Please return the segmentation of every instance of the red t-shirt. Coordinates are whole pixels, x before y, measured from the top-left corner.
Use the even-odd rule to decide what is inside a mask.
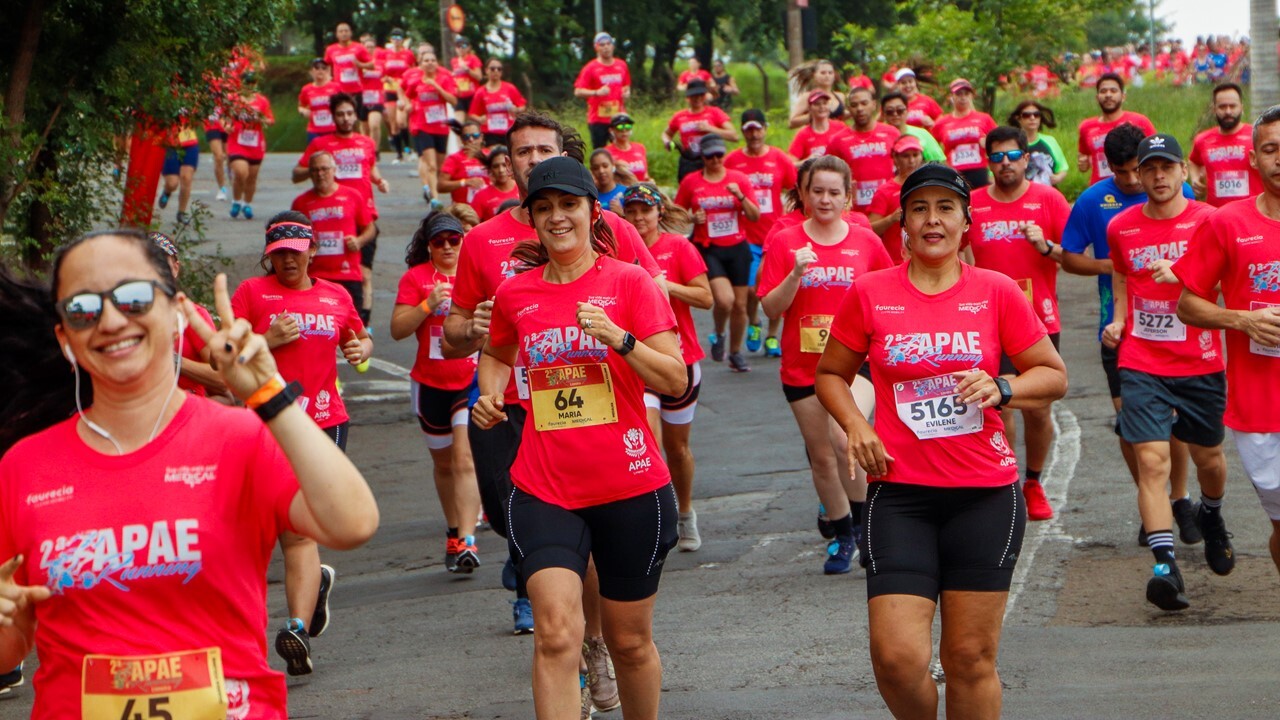
[[[612,143],[605,147],[618,165],[625,167],[633,173],[640,182],[650,182],[647,164],[647,152],[645,146],[633,140],[626,151],[622,150]]]
[[[667,279],[677,284],[688,285],[693,278],[707,273],[708,269],[702,256],[686,237],[671,233],[662,233],[649,250],[654,259],[666,274]],[[700,345],[690,305],[671,296],[670,303],[675,316],[683,359],[686,365],[691,365],[706,357]]]
[[[687,70],[682,72],[678,77],[677,85],[686,85],[692,80],[699,79],[703,81],[709,88],[714,86],[714,80],[708,71],[701,69],[695,72]]]
[[[335,42],[326,48],[324,58],[332,70],[333,79],[341,86],[342,91],[353,96],[359,96],[362,90],[360,70],[355,63],[360,62],[371,62],[372,58],[367,49],[361,44],[357,42],[350,42],[345,46]]]
[[[376,51],[375,56],[381,58],[384,74],[388,77],[399,80],[407,70],[416,65],[416,59],[412,50],[406,48],[399,50],[381,48]]]
[[[454,56],[450,62],[457,90],[457,97],[465,98],[474,96],[476,92],[477,82],[469,71],[482,69],[483,62],[473,53],[469,53],[465,56]]]
[[[352,189],[338,184],[336,191],[328,196],[320,196],[313,188],[302,193],[293,201],[291,209],[305,214],[311,220],[317,251],[308,268],[308,274],[312,277],[338,282],[360,282],[362,278],[360,250],[347,250],[345,238],[358,236],[361,229],[373,222],[366,202]]]
[[[298,103],[300,107],[308,107],[310,111],[307,128],[307,133],[318,134],[335,132],[336,128],[330,108],[330,98],[342,91],[336,82],[331,82],[318,86],[313,83],[309,83],[303,87],[299,94]]]
[[[942,146],[950,165],[957,170],[969,170],[985,168],[987,163],[983,140],[987,134],[998,126],[990,116],[980,111],[973,111],[963,117],[948,114],[937,119],[931,132]]]
[[[260,160],[264,158],[266,147],[264,121],[268,124],[274,121],[269,100],[261,94],[255,94],[248,104],[248,113],[255,119],[246,119],[236,117],[232,126],[227,145],[228,155],[232,157],[238,156],[251,160]]]
[[[443,390],[455,391],[464,389],[471,383],[477,366],[477,355],[459,359],[446,359],[442,353],[443,326],[450,309],[450,300],[446,298],[437,308],[433,314],[428,315],[415,331],[418,347],[410,377],[418,383]],[[437,282],[454,283],[454,276],[443,273],[429,261],[407,270],[400,280],[395,304],[417,306],[429,297]]]
[[[351,189],[361,196],[368,207],[371,217],[376,220],[378,216],[372,185],[372,172],[376,164],[377,151],[373,142],[369,137],[356,133],[344,136],[335,133],[313,139],[308,145],[298,163],[298,167],[308,167],[311,156],[316,152],[325,151],[332,154],[337,165],[336,178],[339,184]]]
[[[488,170],[483,160],[471,156],[462,149],[446,157],[440,168],[441,172],[453,180],[463,180],[471,178],[482,178],[485,183],[482,187],[488,187]],[[471,203],[480,190],[465,184],[450,192],[453,203]]]
[[[797,209],[780,216],[763,240],[762,251],[766,256],[778,234],[785,229],[793,227],[805,221],[807,217],[803,211]],[[849,224],[858,226],[868,230],[872,229],[869,219],[861,212],[847,211],[842,215],[842,219]]]
[[[850,167],[855,192],[854,207],[860,212],[867,212],[877,187],[895,175],[891,152],[894,141],[902,134],[893,126],[883,123],[878,123],[870,132],[862,132],[852,129],[833,143],[828,152],[844,160]]]
[[[757,156],[749,155],[744,148],[735,149],[726,156],[724,163],[727,168],[740,172],[749,178],[754,193],[752,197],[761,210],[759,220],[755,222],[745,221],[745,228],[748,241],[755,245],[763,245],[765,238],[783,212],[782,192],[794,187],[797,181],[795,165],[792,158],[778,148],[766,145],[764,154]]]
[[[1035,317],[1018,286],[1001,274],[962,264],[961,279],[948,290],[929,296],[910,283],[907,263],[891,269],[871,273],[856,279],[837,312],[830,335],[853,351],[866,354],[871,367],[876,403],[874,426],[887,454],[895,458],[885,475],[872,480],[949,488],[1006,486],[1018,481],[1017,459],[1005,436],[999,410],[990,407],[980,412],[956,401],[953,389],[958,380],[949,374],[978,368],[996,377],[1002,353],[1015,357],[1047,335],[1043,324]]]
[[[1233,134],[1223,134],[1216,127],[1205,130],[1196,136],[1188,160],[1206,170],[1206,202],[1215,207],[1219,207],[1233,201],[1258,195],[1263,189],[1258,171],[1250,165],[1248,155],[1253,146],[1250,125],[1241,123]]]
[[[1124,123],[1134,124],[1148,136],[1155,134],[1156,130],[1148,118],[1136,112],[1122,111],[1117,119],[1111,122],[1104,122],[1100,116],[1088,118],[1081,122],[1078,131],[1078,153],[1087,156],[1091,159],[1091,171],[1090,185],[1114,174],[1104,153],[1104,140],[1108,132]]]
[[[585,64],[574,83],[574,88],[597,90],[602,87],[609,87],[609,93],[605,96],[591,96],[586,98],[589,124],[608,123],[614,115],[625,112],[625,100],[623,96],[623,89],[632,85],[628,67],[625,61],[615,58],[607,65],[596,58]]]
[[[435,87],[425,82],[421,70],[411,75],[407,73],[401,83],[412,102],[412,110],[409,115],[410,133],[425,133],[433,135],[447,135],[449,131],[448,121],[451,117],[446,101]],[[434,79],[440,88],[451,94],[455,93],[456,88],[452,76],[442,68],[438,68]]]
[[[1127,307],[1124,336],[1119,348],[1118,363],[1120,367],[1164,377],[1182,377],[1222,372],[1223,362],[1220,332],[1185,325],[1177,316],[1177,306],[1182,288],[1177,284],[1159,284],[1153,278],[1150,266],[1153,261],[1164,259],[1175,261],[1185,254],[1196,229],[1214,209],[1208,204],[1191,201],[1178,217],[1163,220],[1150,218],[1143,211],[1144,204],[1135,205],[1120,212],[1108,225],[1107,238],[1115,273],[1125,276],[1127,283]]]
[[[796,251],[809,245],[819,258],[808,267],[791,304],[786,308],[781,341],[782,359],[780,365],[781,380],[784,385],[802,387],[815,385],[816,367],[825,347],[834,316],[855,279],[875,270],[890,268],[893,263],[876,235],[862,227],[849,224],[847,236],[834,246],[814,243],[802,224],[780,231],[768,253],[763,257],[757,292],[762,299],[779,286],[794,269]]]
[[[528,105],[525,98],[513,84],[503,81],[497,91],[490,91],[487,85],[482,85],[475,91],[470,108],[470,115],[485,117],[482,131],[487,134],[503,135],[510,129],[515,111]]]
[[[1280,222],[1268,218],[1256,209],[1256,200],[1246,200],[1229,204],[1217,210],[1201,223],[1186,253],[1172,268],[1190,292],[1216,302],[1220,283],[1225,308],[1245,311],[1270,306],[1280,306]],[[1228,398],[1224,421],[1227,426],[1243,432],[1269,433],[1280,432],[1280,417],[1275,410],[1280,404],[1280,349],[1258,345],[1242,332],[1226,329]]]
[[[828,154],[843,136],[850,132],[849,127],[838,121],[829,121],[828,129],[820,133],[814,130],[812,125],[806,125],[798,131],[789,147],[788,152],[792,157],[802,161],[811,157],[818,157]]]
[[[1040,254],[1020,229],[1023,224],[1034,222],[1042,229],[1047,240],[1059,243],[1070,212],[1070,207],[1060,192],[1048,185],[1029,183],[1027,191],[1014,202],[997,202],[989,195],[990,186],[973,191],[971,204],[972,222],[964,240],[972,247],[976,266],[1008,275],[1019,286],[1050,333],[1058,333],[1060,329],[1056,283],[1059,265],[1050,258]]]
[[[925,127],[923,119],[927,117],[936,121],[942,114],[942,108],[933,98],[922,93],[917,93],[908,103],[906,123],[920,127]]]
[[[267,428],[252,412],[223,406],[203,398],[186,397],[172,421],[149,444],[123,457],[99,453],[85,445],[76,432],[76,415],[18,443],[0,459],[0,554],[9,559],[20,553],[27,559],[14,578],[18,584],[50,587],[54,597],[35,606],[38,667],[34,677],[35,701],[31,717],[37,720],[81,718],[82,669],[86,655],[137,656],[220,647],[223,670],[235,717],[276,720],[288,717],[284,676],[268,667],[266,656],[266,573],[280,532],[291,529],[288,509],[299,488],[292,468]]]
[[[381,106],[384,102],[383,87],[384,65],[384,58],[380,57],[375,54],[373,56],[374,68],[361,69],[361,82],[362,88],[360,97],[364,107]]]
[[[183,334],[181,354],[184,360],[202,362],[201,353],[206,346],[205,342],[191,325],[186,324]],[[207,388],[195,381],[179,375],[178,382],[178,388],[199,396],[207,396]],[[211,315],[203,306],[193,302],[193,306],[198,313],[210,327],[216,327]]]
[[[678,133],[681,146],[690,153],[698,155],[700,148],[700,141],[702,137],[709,134],[698,129],[699,122],[705,122],[711,126],[722,128],[731,124],[730,118],[720,108],[708,105],[696,113],[687,108],[677,111],[670,120],[667,127],[667,133],[673,137]]]
[[[569,509],[595,506],[652,492],[671,482],[669,472],[646,419],[643,382],[622,356],[581,330],[576,319],[577,303],[585,300],[602,308],[616,325],[632,333],[640,341],[676,327],[675,316],[658,287],[644,271],[606,257],[572,283],[556,284],[543,280],[545,265],[513,277],[498,288],[490,331],[493,346],[518,345],[519,364],[527,368],[530,411],[510,477],[514,485],[542,500]],[[589,459],[581,452],[589,447]]]
[[[856,87],[861,87],[871,90],[875,90],[874,82],[867,75],[857,75],[848,77],[847,83],[850,87],[851,90]]]
[[[700,209],[706,211],[706,219],[704,223],[694,225],[693,241],[700,246],[732,246],[746,240],[745,224],[746,218],[742,210],[742,203],[728,189],[729,183],[737,183],[739,192],[744,194],[752,191],[752,183],[746,175],[738,171],[726,169],[724,178],[714,183],[708,182],[701,171],[688,174],[680,183],[674,202],[692,212]]]
[[[358,335],[365,329],[345,288],[322,279],[314,279],[312,289],[296,290],[284,286],[273,275],[248,278],[240,284],[232,298],[234,316],[248,320],[256,333],[264,334],[279,314],[287,312],[294,316],[301,331],[300,338],[272,350],[280,373],[286,382],[299,381],[304,389],[299,401],[303,408],[322,429],[335,426],[349,420],[343,400],[336,387],[337,373],[335,350],[349,340],[352,330]]]
[[[883,217],[900,217],[900,196],[901,184],[890,178],[880,185],[876,190],[866,212]],[[903,259],[904,249],[900,219],[895,219],[893,223],[887,228],[881,236],[884,247],[895,264],[901,263]]]
[[[510,190],[506,192],[501,191],[492,185],[487,185],[476,193],[469,203],[477,212],[482,222],[491,219],[497,215],[499,207],[507,200],[519,200],[519,191],[517,186],[513,183]]]

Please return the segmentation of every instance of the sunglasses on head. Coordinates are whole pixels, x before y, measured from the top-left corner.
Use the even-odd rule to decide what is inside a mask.
[[[484,136],[480,133],[464,133],[463,138],[467,140],[478,139],[482,138]]]
[[[171,298],[174,294],[154,280],[125,280],[110,290],[103,292],[86,292],[78,293],[58,302],[56,307],[65,324],[72,329],[81,330],[95,326],[103,314],[105,303],[108,298],[125,317],[135,318],[147,314],[153,307],[157,288]]]
[[[1039,118],[1043,115],[1038,111],[1023,111],[1020,113],[1020,117],[1026,119]]]
[[[990,153],[988,157],[991,163],[996,164],[1003,162],[1006,158],[1011,162],[1015,162],[1021,159],[1026,153],[1020,150],[1014,150]]]
[[[442,233],[432,238],[429,243],[432,248],[443,248],[446,243],[454,248],[462,242],[462,235],[455,233]]]
[[[633,129],[634,125],[630,123],[622,123],[614,126],[615,129],[623,131],[630,131]]]

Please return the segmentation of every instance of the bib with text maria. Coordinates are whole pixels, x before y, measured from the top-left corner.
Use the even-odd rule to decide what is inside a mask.
[[[527,375],[536,430],[544,431],[584,427],[618,422],[616,399],[609,368],[606,364],[598,363],[545,368],[530,368]]]

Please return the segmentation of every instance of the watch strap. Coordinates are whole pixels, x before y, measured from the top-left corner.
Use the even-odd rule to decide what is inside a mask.
[[[266,422],[272,419],[290,405],[302,394],[303,388],[299,382],[293,381],[277,394],[254,409],[261,419]]]

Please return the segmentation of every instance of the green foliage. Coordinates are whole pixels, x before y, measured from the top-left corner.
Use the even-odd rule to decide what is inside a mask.
[[[1084,51],[1097,48],[1120,46],[1130,43],[1144,45],[1149,42],[1150,24],[1147,2],[1134,2],[1129,7],[1109,8],[1103,9],[1091,16],[1085,23],[1086,45],[1071,48],[1077,51]],[[1157,16],[1155,26],[1157,41],[1165,37],[1170,28],[1166,21]]]

